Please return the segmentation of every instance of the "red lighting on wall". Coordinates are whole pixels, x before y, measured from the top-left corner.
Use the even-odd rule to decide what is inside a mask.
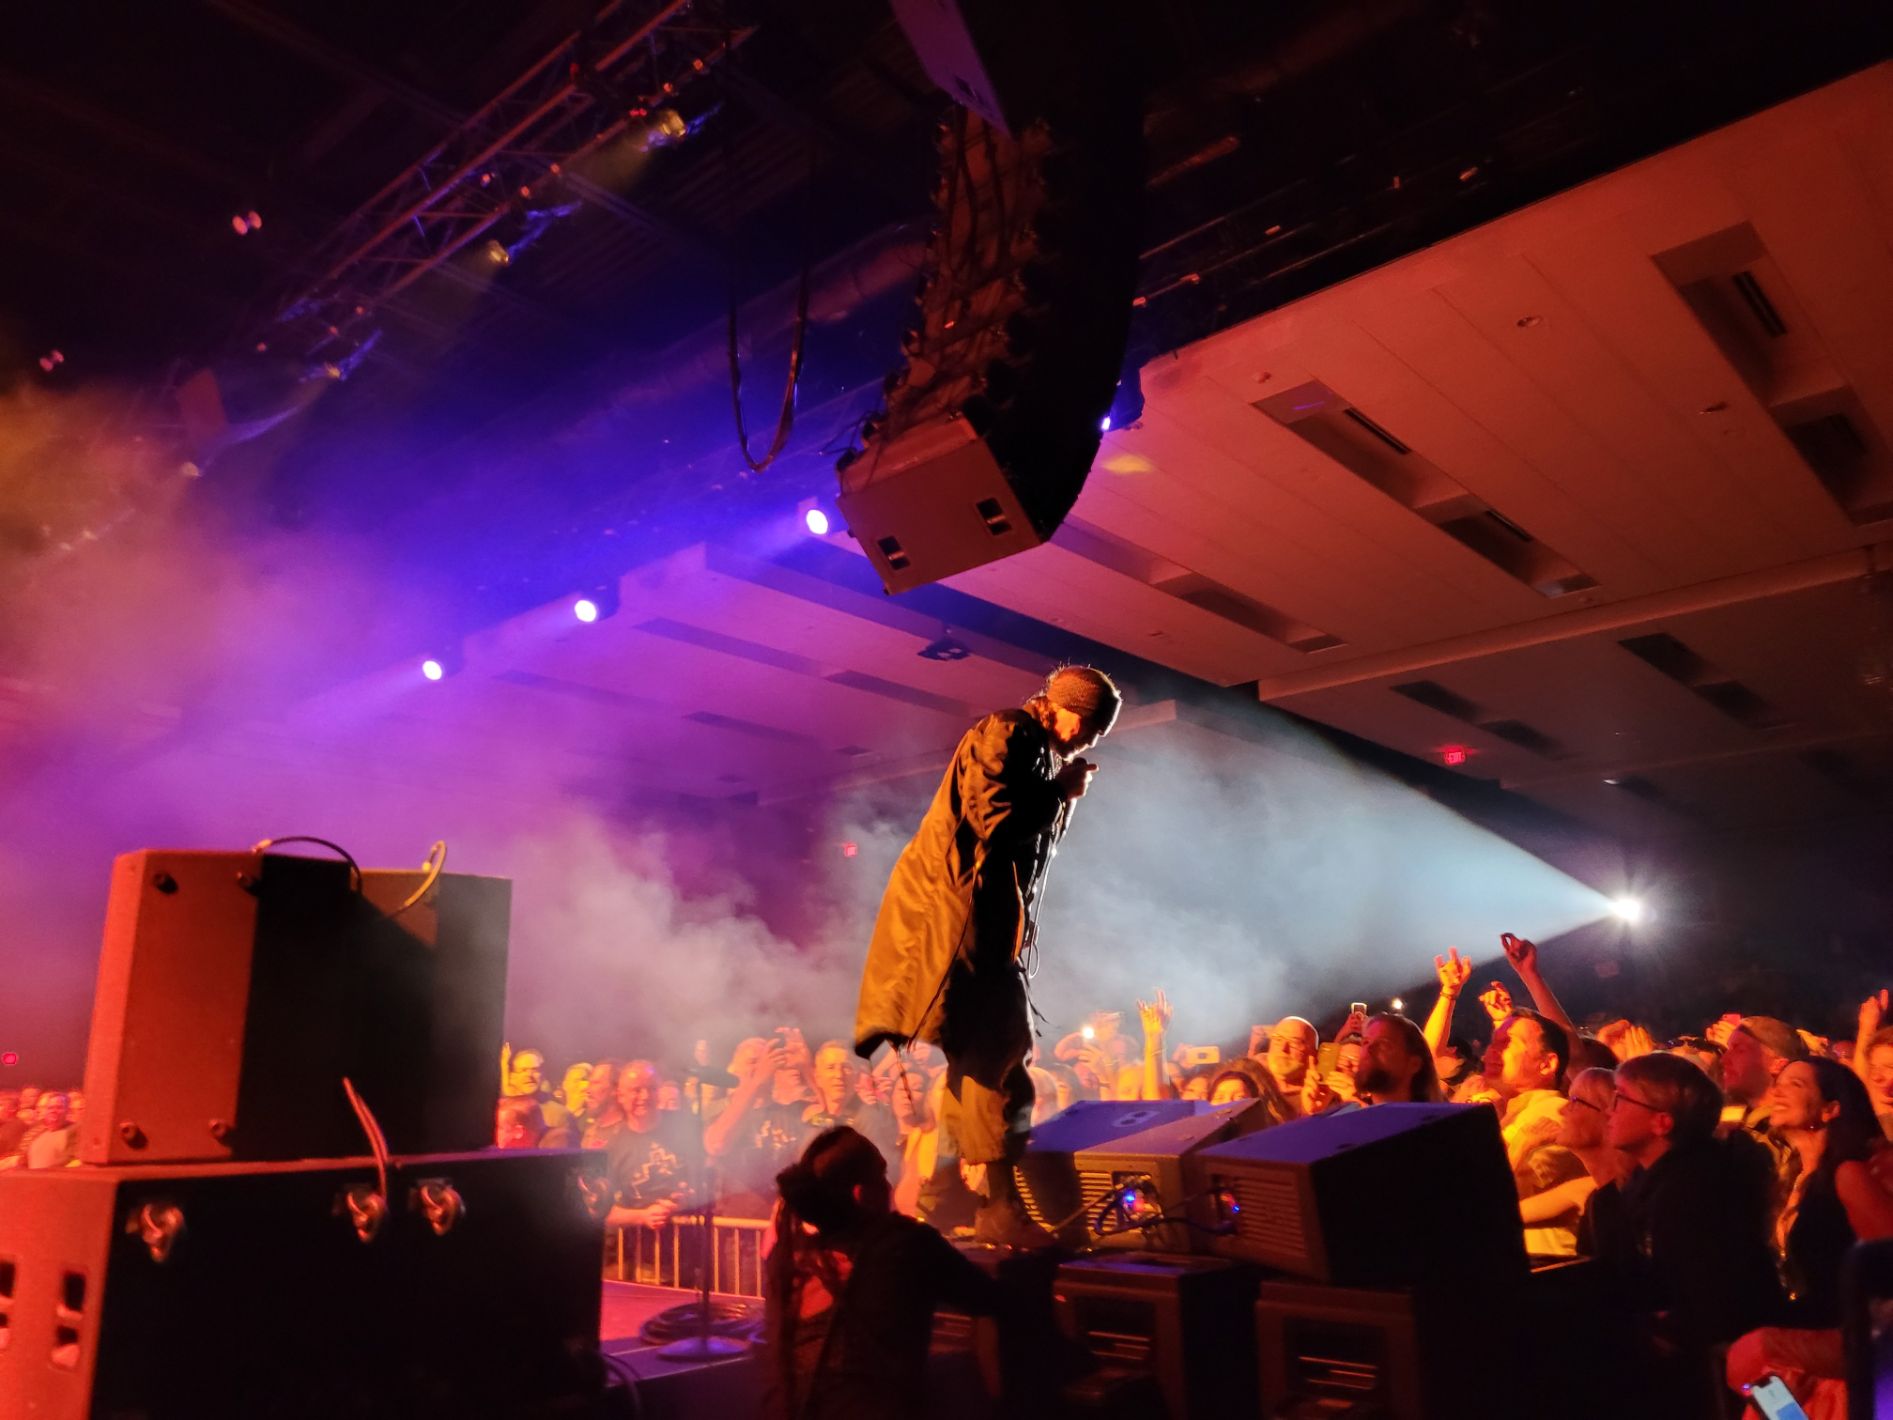
[[[1465,764],[1470,752],[1463,746],[1454,745],[1445,747],[1441,751],[1442,762],[1448,766],[1457,766]]]

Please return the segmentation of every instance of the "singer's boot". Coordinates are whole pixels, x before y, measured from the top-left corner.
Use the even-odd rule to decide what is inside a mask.
[[[987,1197],[974,1215],[973,1234],[974,1242],[1026,1250],[1041,1250],[1058,1246],[1053,1233],[1031,1220],[1018,1190],[1015,1165],[1005,1161],[994,1161],[987,1166]]]
[[[958,1158],[942,1156],[933,1173],[923,1180],[917,1198],[918,1216],[944,1235],[949,1237],[971,1225],[976,1205],[982,1201],[967,1188],[961,1178]]]

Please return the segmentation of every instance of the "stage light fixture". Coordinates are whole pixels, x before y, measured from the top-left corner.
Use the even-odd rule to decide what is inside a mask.
[[[511,252],[503,243],[496,239],[491,239],[486,244],[484,250],[489,261],[496,266],[504,266],[509,265],[512,259]]]
[[[973,654],[971,649],[958,641],[951,635],[950,630],[943,630],[942,636],[931,642],[916,653],[919,657],[939,662],[955,662],[969,659]]]
[[[1444,764],[1450,767],[1463,765],[1469,757],[1469,752],[1466,747],[1458,745],[1445,746],[1441,751],[1441,757]]]
[[[803,521],[808,532],[816,537],[825,536],[829,533],[831,524],[827,513],[821,507],[812,507],[805,512]]]
[[[428,682],[439,682],[458,674],[464,666],[464,658],[460,646],[456,643],[436,650],[424,658],[420,665],[421,674]]]
[[[1391,999],[1389,1004],[1392,1011],[1396,1013],[1404,1012],[1405,1004],[1402,998],[1396,997]]]
[[[618,611],[620,605],[618,589],[615,581],[596,585],[586,590],[571,603],[572,614],[579,623],[590,625],[608,619]]]
[[[1648,913],[1645,905],[1640,899],[1627,895],[1613,898],[1610,904],[1611,915],[1628,925],[1634,925],[1643,921]]]
[[[1145,406],[1145,398],[1141,383],[1140,356],[1133,352],[1115,388],[1109,409],[1100,422],[1100,431],[1107,433],[1114,429],[1122,430],[1135,426],[1142,418]]]

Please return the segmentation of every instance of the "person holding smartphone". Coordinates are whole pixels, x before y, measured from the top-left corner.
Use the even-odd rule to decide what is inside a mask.
[[[940,1045],[948,1062],[938,1179],[956,1154],[970,1185],[986,1196],[973,1224],[977,1239],[1001,1245],[1044,1246],[1051,1236],[1030,1222],[1012,1176],[1030,1126],[1034,1090],[1024,1062],[1032,1044],[1027,983],[1036,965],[1036,915],[1049,863],[1097,769],[1082,756],[1110,731],[1123,701],[1111,678],[1091,667],[1067,666],[1054,671],[1024,706],[985,716],[962,736],[923,820],[892,871],[873,930],[861,981],[854,1036],[855,1050],[867,1059],[885,1042],[901,1047],[916,1039]]]
[[[1731,1387],[1759,1389],[1771,1379],[1802,1401],[1810,1412],[1837,1413],[1836,1393],[1844,1398],[1841,1323],[1843,1262],[1856,1240],[1875,1240],[1893,1235],[1893,1197],[1868,1163],[1881,1138],[1869,1095],[1856,1076],[1836,1061],[1816,1059],[1788,1063],[1778,1074],[1769,1089],[1770,1121],[1794,1147],[1800,1165],[1791,1191],[1775,1225],[1775,1241],[1788,1301],[1781,1318],[1787,1325],[1761,1328],[1742,1337],[1731,1349],[1727,1369]]]

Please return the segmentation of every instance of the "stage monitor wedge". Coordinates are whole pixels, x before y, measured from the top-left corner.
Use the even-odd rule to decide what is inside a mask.
[[[1214,1251],[1307,1278],[1347,1286],[1405,1286],[1517,1280],[1528,1270],[1517,1196],[1495,1110],[1486,1105],[1387,1104],[1308,1118],[1200,1150],[1185,1161],[1203,1226],[1215,1235]]]
[[[1034,1129],[1019,1167],[1022,1193],[1029,1215],[1073,1246],[1091,1245],[1188,1253],[1199,1248],[1193,1229],[1181,1219],[1187,1198],[1181,1161],[1208,1145],[1265,1126],[1269,1116],[1260,1101],[1246,1100],[1215,1106],[1199,1101],[1079,1101]]]

